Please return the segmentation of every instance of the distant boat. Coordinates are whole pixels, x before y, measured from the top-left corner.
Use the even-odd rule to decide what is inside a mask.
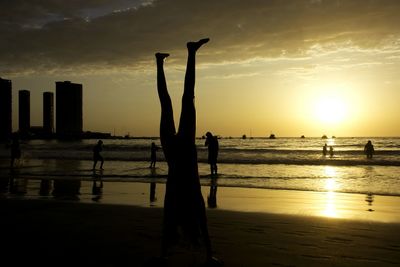
[[[248,137],[244,134],[242,137],[242,139],[246,139]]]
[[[276,139],[276,138],[275,134],[270,134],[269,139]]]
[[[329,138],[325,135],[324,135],[320,138],[325,139]]]
[[[302,139],[306,137],[304,136],[303,134],[301,137]]]

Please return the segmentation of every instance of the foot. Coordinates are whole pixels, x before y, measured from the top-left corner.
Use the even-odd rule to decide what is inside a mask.
[[[204,44],[208,42],[209,42],[210,39],[209,38],[206,38],[202,39],[198,40],[200,41],[194,42],[189,42],[187,43],[187,47],[189,51],[196,51]]]
[[[159,52],[155,54],[155,56],[157,60],[161,60],[161,61],[168,57],[170,55],[167,53],[159,53]]]

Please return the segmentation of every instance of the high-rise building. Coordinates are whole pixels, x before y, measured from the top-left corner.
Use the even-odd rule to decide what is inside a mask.
[[[10,137],[12,132],[12,84],[11,80],[8,80],[0,78],[0,140],[4,140]]]
[[[19,109],[18,107],[19,113],[19,131],[22,136],[26,136],[29,132],[30,128],[30,91],[26,90],[20,90],[19,93]]]
[[[56,82],[56,132],[58,137],[80,137],[82,133],[83,124],[82,105],[82,84],[76,84],[69,81],[65,81],[63,82]]]
[[[43,131],[47,134],[52,134],[54,131],[54,94],[51,92],[44,92],[43,95]]]

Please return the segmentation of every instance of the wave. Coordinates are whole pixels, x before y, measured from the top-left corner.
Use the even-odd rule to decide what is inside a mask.
[[[400,166],[400,158],[394,156],[382,157],[383,158],[376,157],[372,159],[367,159],[363,157],[334,157],[332,158],[319,156],[311,157],[293,157],[289,158],[285,157],[249,157],[237,155],[234,157],[221,157],[218,161],[219,164],[252,164],[256,165],[263,164],[304,165],[318,165],[341,166],[355,166],[359,165],[378,166]],[[75,153],[58,153],[56,154],[34,155],[24,155],[22,159],[50,159],[73,160],[92,160],[92,154],[89,153],[77,156]],[[105,161],[121,161],[144,162],[148,162],[150,157],[146,156],[133,154],[123,154],[119,153],[112,155],[104,155]],[[197,158],[199,163],[207,163],[207,158],[205,156]],[[164,157],[159,157],[158,162],[165,162]],[[4,159],[8,157],[0,157]]]

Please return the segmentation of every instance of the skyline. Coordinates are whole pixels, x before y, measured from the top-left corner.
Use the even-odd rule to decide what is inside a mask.
[[[55,81],[70,80],[83,85],[83,129],[124,135],[128,133],[132,136],[158,136],[160,112],[156,89],[154,53],[159,51],[172,53],[164,65],[174,107],[180,107],[185,65],[185,45],[187,41],[207,37],[212,38],[206,49],[199,52],[197,63],[196,99],[198,128],[197,137],[209,131],[222,136],[268,136],[273,132],[277,137],[290,136],[376,136],[400,136],[400,108],[396,101],[400,96],[400,36],[399,19],[400,3],[393,1],[249,1],[245,3],[238,1],[204,1],[200,3],[180,0],[152,1],[59,1],[26,2],[18,0],[8,4],[0,3],[0,33],[5,41],[0,44],[0,77],[13,81],[13,131],[18,129],[17,91],[25,89],[31,92],[31,125],[42,125],[42,92],[47,91],[55,92]],[[174,111],[176,117],[180,112],[179,108]]]

